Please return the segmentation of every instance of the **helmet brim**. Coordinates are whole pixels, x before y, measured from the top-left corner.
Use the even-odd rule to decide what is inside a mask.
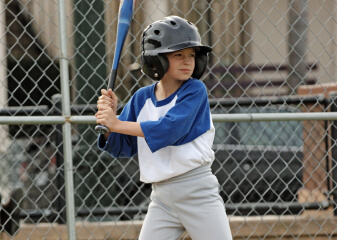
[[[185,43],[176,44],[178,45],[171,46],[167,48],[167,51],[162,51],[162,53],[166,53],[171,52],[182,50],[188,48],[195,48],[196,50],[196,52],[208,53],[212,51],[212,48],[208,46],[202,45],[201,46],[199,42],[183,42]]]

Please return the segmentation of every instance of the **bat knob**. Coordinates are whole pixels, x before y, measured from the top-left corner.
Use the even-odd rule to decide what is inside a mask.
[[[102,125],[98,125],[95,127],[95,131],[99,134],[105,134],[109,132],[109,130],[106,126]]]

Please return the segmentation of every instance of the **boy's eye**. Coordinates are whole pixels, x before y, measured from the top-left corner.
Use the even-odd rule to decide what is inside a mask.
[[[173,56],[180,57],[184,56],[180,53],[177,53]],[[195,58],[193,57],[195,57],[195,53],[191,53],[190,55],[189,53],[189,57]]]

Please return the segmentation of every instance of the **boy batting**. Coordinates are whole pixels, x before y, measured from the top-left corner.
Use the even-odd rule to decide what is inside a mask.
[[[207,66],[208,54],[212,48],[202,45],[198,30],[194,24],[176,16],[170,16],[151,24],[144,30],[141,41],[141,51],[142,71],[156,82],[149,86],[139,89],[126,105],[117,119],[116,112],[118,100],[112,89],[102,91],[97,103],[98,110],[96,114],[97,124],[105,125],[109,129],[109,133],[99,135],[98,146],[115,157],[130,157],[137,153],[140,167],[140,181],[152,184],[151,202],[139,237],[140,240],[165,239],[179,239],[186,230],[193,240],[232,240],[228,219],[223,201],[219,194],[219,183],[211,171],[211,165],[214,160],[214,153],[212,147],[215,131],[211,118],[206,86],[198,80],[203,74]]]

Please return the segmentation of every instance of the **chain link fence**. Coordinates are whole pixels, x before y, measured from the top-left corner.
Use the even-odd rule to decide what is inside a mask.
[[[221,185],[220,193],[225,202],[234,239],[331,239],[336,236],[337,131],[336,72],[337,1],[284,0],[197,0],[187,1],[165,0],[138,0],[120,63],[115,90],[120,100],[119,112],[136,90],[153,82],[140,71],[140,39],[143,29],[152,22],[168,15],[177,15],[196,23],[204,43],[213,47],[206,73],[201,79],[207,87],[216,134],[213,148],[216,158],[212,168]],[[149,202],[151,186],[140,182],[137,157],[116,159],[97,149],[95,122],[96,102],[102,88],[106,87],[114,52],[119,0],[1,0],[0,5],[0,140],[1,239],[76,239],[118,239],[136,239]]]

